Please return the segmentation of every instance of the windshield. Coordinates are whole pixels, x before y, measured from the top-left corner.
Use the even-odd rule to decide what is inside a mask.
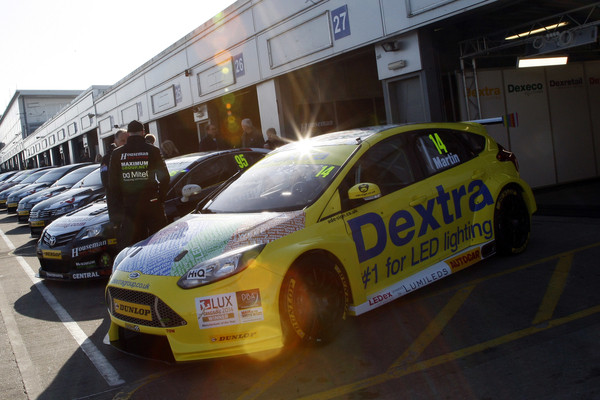
[[[88,167],[83,167],[69,173],[57,181],[51,186],[71,186],[89,174],[98,167],[96,166],[90,166]]]
[[[57,168],[59,169],[54,169],[46,172],[43,176],[39,177],[36,183],[49,183],[54,182],[61,177],[64,173],[65,168]]]
[[[94,171],[90,173],[82,179],[73,185],[73,188],[87,187],[94,186],[100,186],[102,185],[100,172],[100,168],[96,167]]]
[[[196,154],[194,155],[188,155],[174,158],[166,160],[166,165],[169,172],[170,178],[171,183],[175,181],[179,176],[189,171],[190,165],[200,158]]]
[[[288,151],[280,151],[272,154],[259,162],[248,170],[209,203],[203,212],[224,213],[244,213],[268,211],[289,211],[302,209],[313,202],[330,183],[342,164],[356,147],[352,146],[341,146],[329,147],[325,146],[316,148],[304,149],[294,148]],[[329,150],[336,150],[330,154]]]
[[[20,183],[25,184],[33,183],[43,175],[49,172],[46,170],[40,170],[42,171],[38,171],[31,174],[20,182]]]

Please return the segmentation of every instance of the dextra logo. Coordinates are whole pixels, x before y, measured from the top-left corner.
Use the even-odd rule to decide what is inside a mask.
[[[416,212],[416,217],[408,210],[401,209],[392,214],[386,227],[385,222],[378,213],[370,212],[347,221],[358,253],[358,258],[361,263],[377,256],[385,250],[388,236],[394,245],[398,247],[403,246],[411,242],[415,236],[420,237],[424,236],[429,230],[434,231],[462,217],[462,209],[463,205],[461,199],[468,197],[468,207],[471,212],[478,211],[494,203],[491,193],[485,184],[480,180],[474,180],[466,187],[464,185],[447,193],[442,185],[437,186],[437,197],[429,199],[426,204],[418,204],[413,207]],[[372,225],[376,232],[376,244],[367,249],[363,235],[363,226]],[[442,218],[440,222],[434,215],[435,209],[441,209]]]

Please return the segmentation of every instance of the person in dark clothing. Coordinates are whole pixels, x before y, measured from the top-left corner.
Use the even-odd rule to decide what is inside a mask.
[[[139,121],[135,120],[129,123],[127,131],[129,135],[126,144],[115,149],[111,154],[108,175],[109,189],[107,195],[109,218],[117,232],[119,232],[118,245],[121,249],[146,238],[166,225],[166,218],[164,210],[164,200],[169,187],[170,176],[159,149],[145,142],[144,137],[144,127]]]
[[[241,125],[243,130],[242,137],[242,147],[247,147],[262,148],[264,144],[264,138],[261,132],[253,126],[252,121],[247,118],[242,120]]]
[[[280,138],[277,134],[275,129],[273,128],[268,128],[266,131],[267,136],[267,140],[264,145],[264,148],[268,149],[273,150],[277,148],[286,144],[286,142]]]
[[[128,135],[127,131],[123,129],[119,129],[115,134],[113,143],[110,144],[107,153],[102,158],[100,165],[101,180],[106,192],[108,189],[108,171],[111,154],[114,149],[125,144],[127,140]]]
[[[217,136],[218,132],[217,127],[213,124],[207,125],[207,134],[201,139],[200,146],[199,150],[203,152],[204,151],[210,151],[227,149],[229,147],[225,143],[221,138]]]

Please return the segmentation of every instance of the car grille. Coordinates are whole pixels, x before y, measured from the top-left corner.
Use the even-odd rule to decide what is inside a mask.
[[[41,211],[32,212],[31,215],[34,217],[32,218],[41,219],[45,219],[54,215],[56,213],[50,210],[43,210]]]
[[[78,231],[75,231],[60,235],[54,237],[55,243],[51,245],[52,239],[53,236],[46,231],[43,235],[41,241],[46,245],[50,247],[62,246],[68,243],[77,235]]]
[[[152,294],[131,290],[121,288],[109,287],[107,293],[106,301],[111,315],[124,321],[139,325],[153,327],[166,328],[183,326],[188,323],[161,300]],[[145,305],[150,306],[152,311],[152,321],[149,321],[119,314],[115,314],[114,302],[113,299],[116,299],[136,304]]]
[[[47,272],[64,273],[68,273],[71,269],[71,264],[67,263],[63,260],[40,259],[40,265],[42,270]]]

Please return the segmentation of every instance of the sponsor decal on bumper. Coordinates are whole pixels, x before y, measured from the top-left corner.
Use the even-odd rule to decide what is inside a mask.
[[[30,221],[30,226],[33,227],[43,227],[45,226],[45,222],[42,220],[38,220],[40,221]]]
[[[42,253],[43,258],[48,259],[62,260],[62,252],[59,250],[43,250]]]
[[[114,307],[115,313],[130,317],[144,320],[148,321],[152,321],[151,307],[147,305],[132,303],[117,299],[114,299]]]
[[[229,293],[195,299],[198,323],[200,329],[204,329],[222,326],[226,326],[259,321],[264,320],[263,309],[261,304],[260,293],[258,289],[254,289],[233,293]]]
[[[17,211],[18,216],[28,216],[30,214],[29,210],[20,210],[22,211]]]

